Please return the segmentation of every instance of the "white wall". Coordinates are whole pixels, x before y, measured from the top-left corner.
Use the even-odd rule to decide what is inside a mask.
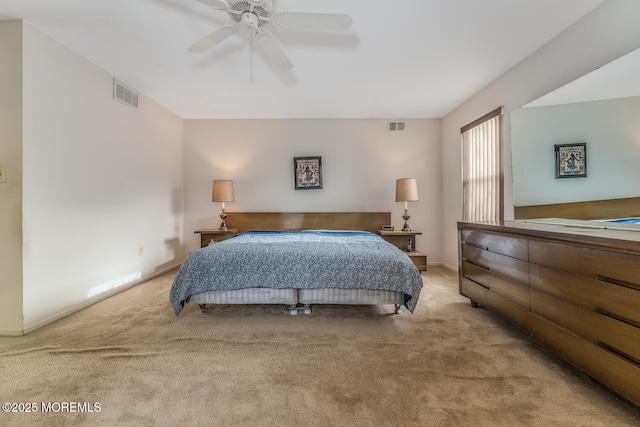
[[[462,196],[461,171],[460,128],[502,104],[505,112],[504,159],[505,170],[505,219],[513,218],[513,207],[511,179],[511,165],[510,112],[571,81],[611,61],[640,47],[640,26],[637,21],[640,14],[640,2],[633,0],[608,0],[502,76],[445,116],[442,121],[443,167],[443,247],[445,263],[452,265],[457,264],[457,233],[456,224],[461,218],[461,206]]]
[[[0,21],[0,165],[4,166],[7,178],[5,183],[0,183],[0,255],[0,335],[20,335],[22,331],[22,129],[22,21]]]
[[[514,201],[515,206],[635,197],[640,194],[640,96],[607,100],[518,109],[511,113],[512,160],[513,167]],[[554,144],[580,143],[587,142],[587,178],[555,179]]]
[[[24,162],[23,217],[24,331],[32,329],[176,264],[182,260],[182,119],[142,95],[138,111],[112,99],[112,76],[28,24],[24,22],[23,59],[24,129],[23,148]],[[142,245],[143,255],[137,254]]]
[[[436,119],[406,120],[406,132],[387,132],[387,121],[380,119],[302,120],[186,120],[184,125],[185,199],[185,243],[188,250],[196,249],[200,241],[193,231],[200,228],[217,228],[219,224],[220,203],[211,203],[211,188],[213,179],[233,179],[235,189],[235,202],[226,204],[227,211],[288,211],[292,212],[335,211],[391,211],[394,226],[402,228],[403,204],[395,202],[395,182],[396,178],[413,177],[418,179],[420,202],[409,203],[410,225],[425,234],[417,239],[417,249],[427,254],[429,262],[441,261],[440,171],[440,121]],[[293,157],[322,156],[323,190],[294,190]]]

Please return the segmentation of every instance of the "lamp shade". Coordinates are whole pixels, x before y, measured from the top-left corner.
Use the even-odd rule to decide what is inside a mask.
[[[419,201],[417,181],[415,178],[405,178],[401,179],[396,179],[396,202]]]
[[[212,202],[234,202],[234,195],[233,180],[214,180],[213,183],[212,198]]]

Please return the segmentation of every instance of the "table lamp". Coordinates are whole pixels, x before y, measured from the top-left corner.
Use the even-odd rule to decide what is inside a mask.
[[[402,231],[411,231],[408,222],[410,216],[408,213],[408,202],[419,201],[418,193],[417,180],[414,178],[404,178],[396,180],[396,202],[404,202],[404,213],[402,217],[405,221]]]
[[[221,202],[222,206],[222,213],[219,215],[222,221],[219,230],[227,230],[226,220],[227,216],[225,212],[225,202],[234,202],[234,195],[233,180],[214,180],[213,183],[212,198],[212,202]]]

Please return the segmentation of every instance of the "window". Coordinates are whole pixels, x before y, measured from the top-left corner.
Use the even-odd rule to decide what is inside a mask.
[[[462,128],[461,127],[463,160],[463,221],[473,222],[500,221],[503,217],[503,180],[501,156],[501,128],[502,106]]]

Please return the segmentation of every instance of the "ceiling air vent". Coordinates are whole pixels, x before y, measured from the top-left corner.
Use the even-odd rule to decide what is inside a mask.
[[[392,121],[388,122],[388,131],[391,132],[401,132],[405,131],[405,122],[401,121]]]
[[[138,108],[138,94],[134,92],[115,79],[113,79],[113,98],[137,110]]]

